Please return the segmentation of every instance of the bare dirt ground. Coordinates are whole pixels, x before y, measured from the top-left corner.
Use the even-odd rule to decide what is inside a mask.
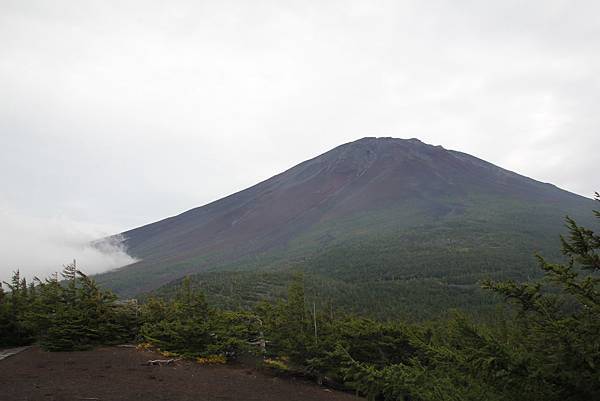
[[[292,401],[357,401],[361,399],[351,395],[323,388],[305,381],[272,377],[250,368],[220,365],[204,366],[189,361],[177,361],[174,366],[144,366],[149,359],[165,359],[152,351],[139,351],[132,348],[104,347],[91,351],[56,353],[44,352],[35,346],[0,361],[0,401],[198,401],[273,401],[277,400]]]

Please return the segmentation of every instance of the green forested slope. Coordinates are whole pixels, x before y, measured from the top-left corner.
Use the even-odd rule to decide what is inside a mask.
[[[248,189],[174,217],[123,233],[129,252],[140,260],[135,264],[97,276],[97,281],[125,298],[155,291],[169,291],[168,287],[189,275],[207,287],[208,296],[223,304],[247,304],[263,295],[268,298],[278,294],[292,272],[301,270],[313,282],[307,290],[318,294],[319,302],[329,302],[353,311],[385,317],[395,313],[423,317],[443,313],[449,307],[469,305],[475,310],[489,308],[489,301],[481,301],[477,283],[486,278],[508,278],[523,280],[535,277],[534,252],[558,258],[558,235],[562,232],[564,215],[571,215],[586,225],[594,201],[503,169],[469,155],[425,144],[419,141],[388,138],[366,138],[341,146]],[[265,271],[275,280],[263,283]]]
[[[226,265],[218,265],[203,273],[191,275],[194,283],[202,288],[212,302],[225,307],[248,307],[263,299],[269,300],[283,296],[294,272],[304,272],[307,282],[307,294],[324,308],[332,306],[345,310],[386,319],[397,317],[420,320],[443,315],[451,308],[461,308],[475,314],[486,314],[495,307],[496,298],[481,295],[480,284],[485,279],[510,279],[525,281],[539,276],[535,254],[541,253],[554,260],[561,260],[559,235],[564,231],[562,215],[568,213],[551,205],[503,204],[490,200],[470,207],[468,212],[439,219],[428,219],[426,224],[417,225],[412,221],[404,220],[402,212],[370,213],[350,219],[323,223],[306,235],[295,239],[284,252],[263,254]],[[181,280],[175,280],[160,288],[157,293],[170,294]],[[579,221],[592,223],[588,209],[587,215],[575,214]],[[319,245],[325,235],[329,235],[326,245]]]

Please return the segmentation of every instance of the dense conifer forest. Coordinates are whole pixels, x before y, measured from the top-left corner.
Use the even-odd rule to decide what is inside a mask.
[[[504,308],[484,318],[458,310],[449,316],[408,320],[392,315],[386,317],[355,314],[329,300],[318,299],[318,286],[300,273],[293,274],[288,283],[277,276],[274,281],[282,296],[270,291],[267,298],[256,297],[253,303],[208,302],[201,288],[189,279],[182,280],[167,293],[141,300],[119,300],[109,291],[101,288],[73,264],[66,266],[61,275],[29,283],[16,272],[0,293],[0,347],[36,343],[51,351],[67,351],[87,349],[98,345],[134,342],[159,349],[165,354],[197,359],[202,362],[222,362],[251,357],[270,369],[285,375],[302,375],[324,384],[355,391],[371,400],[397,401],[402,400],[437,401],[445,400],[536,401],[568,400],[579,401],[600,399],[600,236],[589,228],[580,226],[574,219],[566,218],[568,234],[561,239],[565,263],[556,263],[539,254],[539,279],[528,281],[484,280],[480,289],[491,299],[490,306],[502,299]],[[442,297],[429,302],[446,302]]]

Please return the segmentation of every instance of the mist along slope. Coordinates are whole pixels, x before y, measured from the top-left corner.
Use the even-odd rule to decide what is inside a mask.
[[[198,279],[225,302],[244,302],[239,297],[254,297],[262,291],[269,294],[284,281],[288,271],[300,269],[314,278],[316,291],[358,309],[386,308],[403,305],[411,291],[422,291],[414,297],[427,297],[423,302],[444,303],[447,298],[469,303],[475,282],[484,277],[510,277],[520,279],[535,273],[533,251],[556,256],[564,216],[568,214],[587,222],[594,204],[591,200],[503,169],[467,154],[426,144],[416,139],[364,138],[340,146],[247,189],[185,213],[123,233],[128,252],[141,261],[99,276],[98,280],[122,295],[129,296],[151,291],[186,275],[201,274]],[[235,282],[251,285],[245,293]]]

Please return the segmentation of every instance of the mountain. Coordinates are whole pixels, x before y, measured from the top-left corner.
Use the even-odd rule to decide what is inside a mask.
[[[134,264],[97,276],[99,282],[126,296],[152,291],[185,275],[198,274],[203,283],[212,283],[222,290],[233,279],[248,283],[265,274],[279,276],[300,269],[312,276],[324,294],[328,288],[344,288],[351,293],[364,292],[368,288],[385,294],[385,286],[398,286],[404,290],[426,285],[428,291],[436,285],[448,292],[470,289],[483,277],[509,277],[521,279],[535,273],[532,254],[536,251],[556,257],[565,214],[588,222],[594,204],[591,200],[506,170],[464,153],[426,144],[416,139],[365,138],[340,146],[247,189],[184,213],[122,233],[128,252],[140,261]]]

